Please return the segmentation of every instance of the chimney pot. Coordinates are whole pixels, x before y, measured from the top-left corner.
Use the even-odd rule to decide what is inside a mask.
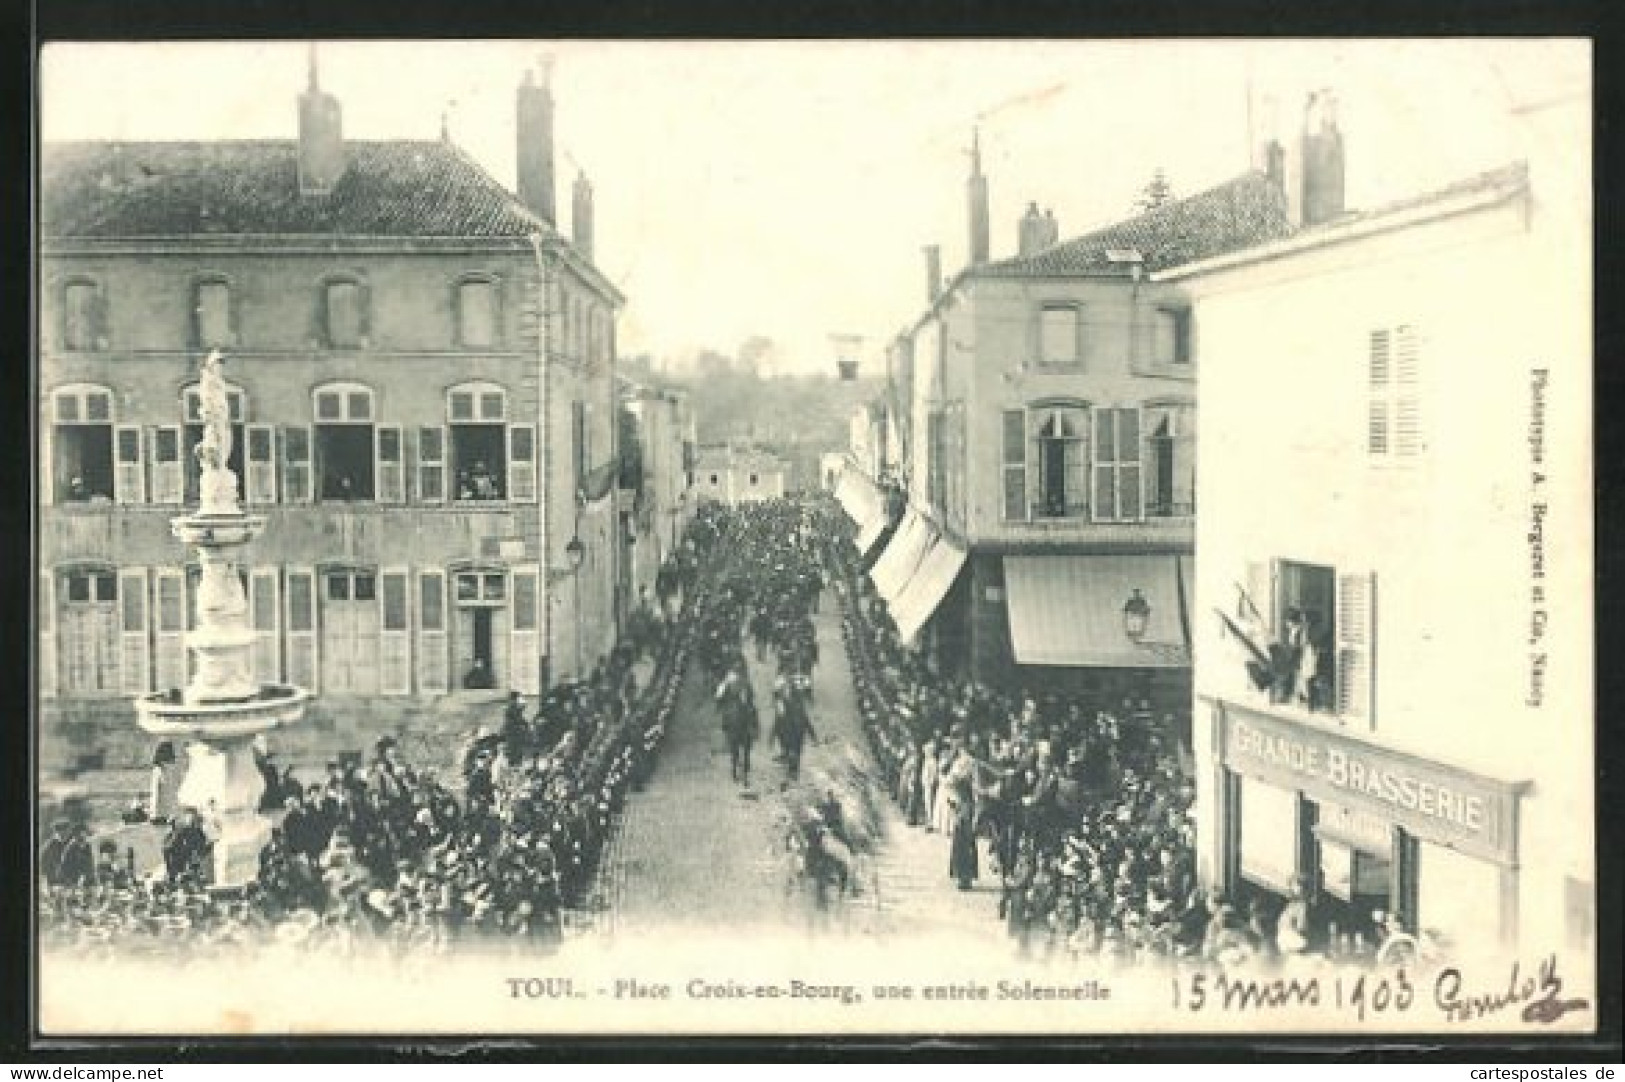
[[[928,289],[928,301],[933,304],[940,297],[942,284],[941,279],[940,245],[929,245],[924,248]]]
[[[549,225],[557,225],[555,190],[553,118],[554,104],[544,67],[542,84],[537,85],[533,72],[527,70],[517,95],[517,194],[524,205]]]
[[[584,172],[578,174],[573,190],[572,209],[572,238],[574,246],[589,262],[593,260],[594,242],[594,211],[592,187]]]
[[[346,170],[346,156],[342,133],[342,111],[337,98],[319,88],[316,49],[312,44],[308,57],[308,86],[299,100],[298,179],[301,195],[323,195],[329,193]]]

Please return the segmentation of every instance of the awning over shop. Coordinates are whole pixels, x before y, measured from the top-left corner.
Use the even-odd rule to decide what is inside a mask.
[[[918,567],[892,606],[892,613],[903,643],[910,643],[935,611],[953,584],[967,558],[966,551],[944,536],[938,535],[922,558]]]
[[[875,520],[881,520],[882,529],[886,515],[886,501],[878,486],[850,464],[844,468],[836,484],[835,497],[858,528],[860,536],[874,527]]]
[[[856,540],[856,546],[860,557],[867,555],[879,539],[883,535],[888,524],[888,517],[883,509],[879,513],[875,514],[861,528]]]
[[[1183,630],[1179,569],[1172,555],[1078,555],[1068,556],[1004,557],[1007,612],[1013,650],[1018,664],[1083,667],[1142,668],[1187,668],[1191,665],[1189,645]],[[1150,607],[1145,634],[1138,643],[1129,638],[1125,629],[1124,606],[1137,588]]]
[[[935,534],[929,523],[915,511],[910,510],[869,573],[879,595],[890,605],[894,605],[901,592],[918,566]]]

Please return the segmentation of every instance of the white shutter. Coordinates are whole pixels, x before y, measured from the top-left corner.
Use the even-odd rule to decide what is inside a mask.
[[[187,665],[184,637],[187,624],[185,574],[179,569],[158,569],[155,573],[155,642],[154,683],[159,692],[182,688],[187,680]]]
[[[1368,389],[1367,450],[1370,455],[1387,456],[1391,451],[1391,435],[1393,420],[1391,413],[1392,383],[1392,367],[1389,330],[1385,328],[1371,331],[1369,335],[1368,358]]]
[[[250,620],[255,635],[254,650],[254,669],[256,677],[261,683],[281,681],[281,608],[278,593],[279,576],[276,568],[257,568],[250,575]]]
[[[399,425],[374,425],[376,478],[376,499],[378,503],[396,504],[403,503],[405,498],[404,457],[402,442],[402,431]]]
[[[448,611],[447,580],[445,572],[440,570],[422,570],[418,576],[418,633],[419,637],[417,670],[420,690],[427,693],[445,693],[449,688],[446,625]]]
[[[523,502],[535,502],[537,498],[536,439],[536,426],[529,424],[513,424],[508,427],[507,470],[507,497],[510,501]]]
[[[1267,636],[1273,641],[1275,634],[1276,616],[1276,579],[1273,562],[1252,561],[1247,564],[1247,575],[1245,585],[1247,596],[1257,613],[1238,611],[1237,616],[1241,619],[1251,618],[1256,621]],[[1240,608],[1247,608],[1244,603]]]
[[[1340,715],[1365,721],[1375,728],[1375,575],[1366,573],[1337,575],[1337,654],[1336,663],[1337,709]]]
[[[380,573],[378,594],[381,614],[380,653],[380,681],[382,694],[405,695],[411,692],[409,594],[407,569],[387,569]]]
[[[1091,516],[1094,521],[1115,521],[1119,515],[1116,480],[1117,411],[1109,406],[1092,410],[1090,435],[1091,443]]]
[[[312,568],[290,568],[286,570],[286,586],[284,596],[284,625],[286,629],[286,664],[287,678],[290,683],[314,691],[318,690],[316,618],[317,603],[315,574]]]
[[[151,501],[156,504],[178,505],[184,502],[183,441],[181,426],[156,426],[150,432],[151,482],[152,486]]]
[[[1403,325],[1394,329],[1393,337],[1394,341],[1392,378],[1394,390],[1393,419],[1393,454],[1408,457],[1418,455],[1423,449],[1420,376],[1420,344],[1414,327]]]
[[[138,504],[146,502],[141,428],[133,425],[119,425],[114,428],[115,499],[118,504]]]
[[[1119,473],[1118,516],[1121,521],[1138,521],[1144,518],[1144,490],[1143,447],[1144,419],[1142,411],[1138,406],[1118,409],[1117,429]]]
[[[56,698],[58,688],[55,594],[55,575],[50,572],[40,572],[39,577],[39,608],[38,612],[39,646],[37,669],[39,696],[43,699]]]
[[[147,573],[144,568],[126,568],[119,571],[118,602],[120,609],[121,652],[120,660],[121,688],[124,694],[138,697],[150,691],[150,666]]]
[[[243,483],[247,502],[251,505],[274,504],[276,500],[275,426],[264,424],[246,425],[246,443],[244,456],[246,475]]]
[[[444,426],[426,426],[418,428],[417,441],[417,499],[424,503],[442,503],[446,498],[446,479],[445,452],[447,436]]]
[[[313,490],[312,465],[312,432],[310,426],[284,425],[282,431],[282,468],[283,500],[287,503],[311,503]]]
[[[531,564],[514,568],[512,574],[512,614],[510,660],[511,672],[510,687],[528,696],[540,694],[540,660],[539,615],[541,602],[539,565]]]

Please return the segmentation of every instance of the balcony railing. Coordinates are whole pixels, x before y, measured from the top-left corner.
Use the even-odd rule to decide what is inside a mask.
[[[1194,501],[1185,501],[1161,500],[1153,499],[1146,504],[1145,511],[1146,518],[1178,518],[1195,516],[1195,506]]]

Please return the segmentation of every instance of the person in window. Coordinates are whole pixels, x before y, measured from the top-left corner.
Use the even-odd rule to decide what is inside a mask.
[[[87,487],[82,477],[75,474],[69,481],[67,496],[69,502],[88,502],[91,498]]]
[[[1307,636],[1303,611],[1295,606],[1288,609],[1285,616],[1285,628],[1281,640],[1271,646],[1273,677],[1271,692],[1272,701],[1282,703],[1293,701],[1299,669]]]
[[[470,473],[470,484],[474,499],[481,500],[490,500],[498,498],[495,482],[485,463],[481,461],[476,461]]]
[[[1299,706],[1307,710],[1317,709],[1319,705],[1319,690],[1323,680],[1321,661],[1322,657],[1318,615],[1312,611],[1304,612],[1302,627],[1302,644],[1300,648],[1294,688],[1294,698]]]

